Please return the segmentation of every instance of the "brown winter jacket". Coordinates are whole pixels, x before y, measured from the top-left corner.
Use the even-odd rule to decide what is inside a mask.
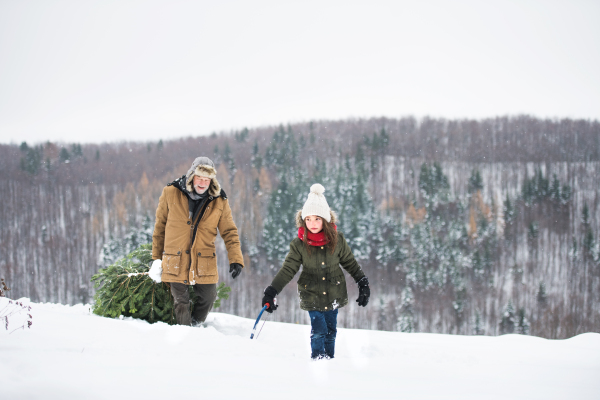
[[[153,259],[162,259],[162,274],[161,278],[163,282],[175,282],[187,284],[212,284],[218,282],[217,260],[215,246],[216,235],[218,230],[225,243],[230,263],[238,263],[243,266],[243,260],[237,228],[232,218],[231,210],[225,194],[214,178],[208,190],[208,198],[204,204],[205,212],[199,214],[194,222],[189,216],[189,209],[188,198],[175,182],[164,188],[159,200],[153,237],[152,255]],[[191,243],[193,232],[197,225],[197,230],[193,243]]]

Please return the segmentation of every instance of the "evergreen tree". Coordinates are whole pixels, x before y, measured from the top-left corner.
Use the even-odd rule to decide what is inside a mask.
[[[365,260],[369,258],[371,251],[371,243],[368,239],[379,233],[375,214],[372,199],[369,195],[365,178],[362,174],[357,174],[355,180],[353,174],[348,173],[352,180],[348,185],[349,189],[346,193],[348,197],[344,200],[347,206],[342,218],[349,219],[350,229],[344,232],[356,258]]]
[[[560,187],[560,183],[558,179],[556,174],[553,174],[553,178],[550,187],[549,195],[552,201],[556,203],[560,203],[562,200]]]
[[[114,263],[119,259],[124,257],[140,246],[144,244],[152,243],[152,238],[154,225],[149,216],[145,216],[145,217],[140,228],[134,227],[130,228],[127,234],[122,238],[116,239],[112,238],[102,248],[99,259],[99,266],[106,267]]]
[[[83,155],[82,148],[80,144],[72,144],[71,147],[71,151],[72,157],[73,159],[83,157]]]
[[[406,249],[403,245],[406,239],[406,234],[400,221],[392,218],[387,218],[383,224],[382,231],[384,231],[387,235],[382,244],[379,248],[380,250],[377,256],[377,260],[385,266],[391,266],[397,271],[399,271],[402,263],[407,259],[408,253]]]
[[[562,186],[561,195],[561,203],[563,204],[567,204],[571,199],[572,194],[572,190],[570,186],[565,184]]]
[[[473,322],[473,333],[476,335],[484,335],[485,331],[482,326],[483,322],[479,310],[476,310],[475,316]]]
[[[230,173],[230,178],[232,181],[236,170],[235,161],[231,154],[231,149],[228,142],[225,143],[225,148],[223,152],[223,161],[227,164],[227,168]]]
[[[573,236],[572,243],[572,244],[569,252],[571,257],[572,262],[574,262],[574,263],[578,260],[579,256],[578,249],[577,241]]]
[[[480,173],[479,170],[475,169],[472,172],[468,182],[468,192],[470,193],[474,193],[478,191],[483,189],[483,181]]]
[[[527,320],[525,310],[524,308],[520,308],[517,314],[518,316],[517,333],[525,335],[529,335],[530,325],[528,319]]]
[[[529,224],[528,229],[528,237],[531,241],[532,240],[536,239],[539,235],[539,224],[535,221],[533,221]]]
[[[450,186],[447,177],[443,172],[441,167],[436,161],[433,166],[429,167],[427,163],[422,164],[419,176],[419,187],[422,195],[428,205],[436,206],[439,201],[446,201],[448,196]]]
[[[402,302],[400,308],[400,314],[397,325],[397,329],[402,332],[408,332],[406,333],[416,332],[416,327],[414,311],[414,298],[413,293],[410,287],[406,286],[402,292]]]
[[[540,282],[536,296],[537,302],[540,307],[545,307],[547,304],[547,298],[546,287],[544,282]]]
[[[478,250],[476,250],[473,256],[473,260],[472,264],[474,273],[476,278],[481,278],[484,272],[483,260]]]
[[[252,156],[251,160],[252,166],[258,170],[259,172],[262,167],[263,161],[262,157],[259,153],[259,149],[258,142],[255,140],[252,151]]]
[[[584,228],[585,230],[586,228],[586,231],[590,224],[589,208],[587,204],[587,202],[585,202],[583,207],[582,214],[582,224]]]
[[[356,163],[356,167],[357,173],[361,174],[365,177],[367,175],[367,171],[365,165],[366,160],[364,151],[362,145],[359,143],[357,147],[355,158]]]
[[[370,259],[372,250],[382,243],[381,230],[381,219],[375,208],[368,190],[368,184],[365,176],[359,172],[355,173],[348,161],[345,165],[327,173],[324,180],[325,186],[332,189],[330,194],[325,193],[330,206],[339,216],[338,228],[344,235],[357,259],[365,260]]]
[[[452,304],[455,312],[456,321],[459,328],[463,319],[463,314],[467,301],[467,293],[465,285],[461,285],[457,287],[456,286],[454,296],[454,300]]]
[[[516,324],[515,321],[514,308],[510,299],[505,308],[500,324],[500,334],[507,334],[514,333]]]
[[[70,161],[71,157],[71,155],[68,150],[64,147],[62,147],[60,151],[59,156],[60,161],[64,163],[68,163]]]
[[[388,320],[388,318],[386,310],[386,306],[384,302],[383,298],[379,298],[378,310],[377,327],[378,330],[387,330]]]
[[[28,147],[25,141],[21,145],[20,150],[26,153],[20,160],[20,168],[25,171],[32,175],[37,174],[42,164],[43,154],[43,150],[41,146],[33,147]]]
[[[586,256],[587,255],[591,255],[594,248],[594,237],[591,228],[588,228],[584,235],[582,246],[582,247],[585,251]]]
[[[280,173],[290,168],[295,169],[298,165],[298,157],[299,151],[297,142],[294,134],[290,126],[286,131],[282,125],[274,133],[272,140],[266,150],[265,157],[265,164],[268,166],[274,167],[276,171]]]
[[[176,323],[173,311],[173,301],[169,285],[165,283],[155,284],[147,275],[152,258],[151,251],[151,243],[141,246],[124,258],[120,259],[109,267],[101,269],[92,279],[97,290],[93,307],[93,312],[98,315],[114,318],[123,315],[146,320],[151,323],[160,321],[172,324]]]
[[[114,318],[121,315],[145,320],[151,323],[161,321],[170,324],[176,324],[174,312],[173,299],[169,283],[155,283],[148,275],[149,268],[152,261],[152,244],[143,244],[123,258],[119,259],[113,264],[105,268],[101,268],[91,279],[96,289],[92,311],[97,315]],[[217,299],[212,307],[217,308],[221,305],[222,299],[228,299],[231,288],[222,283],[217,287]],[[197,298],[192,286],[189,286],[190,300],[190,306],[193,308]]]
[[[244,128],[240,133],[236,132],[234,135],[236,141],[242,143],[246,141],[249,135],[249,130],[246,128]]]
[[[300,179],[293,179],[290,173],[282,173],[277,188],[272,192],[267,209],[267,215],[264,222],[263,235],[263,245],[268,259],[274,262],[283,261],[289,250],[289,244],[293,238],[297,236],[297,231],[295,223],[295,215],[305,199],[301,200],[302,196],[307,194],[304,182]],[[297,178],[301,177],[297,174]]]
[[[533,178],[525,177],[522,187],[521,196],[526,205],[532,205],[548,199],[552,201],[556,204],[565,204],[571,199],[571,189],[567,184],[563,185],[561,190],[559,179],[558,181],[556,174],[553,174],[552,182],[543,175],[542,171],[538,168],[534,172]]]
[[[509,198],[508,194],[507,194],[503,204],[503,212],[505,221],[507,225],[509,225],[513,223],[515,214],[515,210],[513,205]]]

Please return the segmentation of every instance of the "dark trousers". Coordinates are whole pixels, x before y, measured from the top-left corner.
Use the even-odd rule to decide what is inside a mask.
[[[309,314],[311,322],[311,359],[320,358],[326,356],[332,358],[334,357],[335,347],[336,331],[338,310],[336,308],[335,310],[323,312],[319,311],[309,311]]]
[[[193,308],[193,314],[190,309],[189,285],[180,283],[170,283],[171,287],[171,292],[174,299],[174,309],[177,323],[181,325],[191,325],[197,323],[204,322],[213,305],[217,295],[217,284],[199,284],[193,285],[194,292],[198,296]]]

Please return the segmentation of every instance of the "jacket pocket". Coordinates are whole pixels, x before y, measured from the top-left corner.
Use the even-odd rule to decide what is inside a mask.
[[[298,281],[298,291],[300,299],[300,304],[302,309],[306,309],[310,310],[319,308],[319,286],[318,282],[312,279],[308,276],[303,276],[301,275]]]
[[[217,275],[217,259],[214,250],[204,250],[197,253],[197,276],[206,276]]]
[[[162,263],[163,273],[174,275],[178,275],[180,271],[181,265],[181,251],[168,250],[163,252]]]
[[[345,276],[343,274],[335,274],[328,277],[329,290],[330,294],[330,298],[337,299],[343,299],[347,297],[347,292]]]

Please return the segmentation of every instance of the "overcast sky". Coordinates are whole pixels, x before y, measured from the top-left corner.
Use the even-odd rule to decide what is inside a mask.
[[[155,140],[282,123],[327,119],[412,115],[454,118],[528,114],[540,117],[600,119],[600,1],[375,1],[257,1],[0,0],[0,143],[40,142],[44,141],[99,142],[122,140]]]

